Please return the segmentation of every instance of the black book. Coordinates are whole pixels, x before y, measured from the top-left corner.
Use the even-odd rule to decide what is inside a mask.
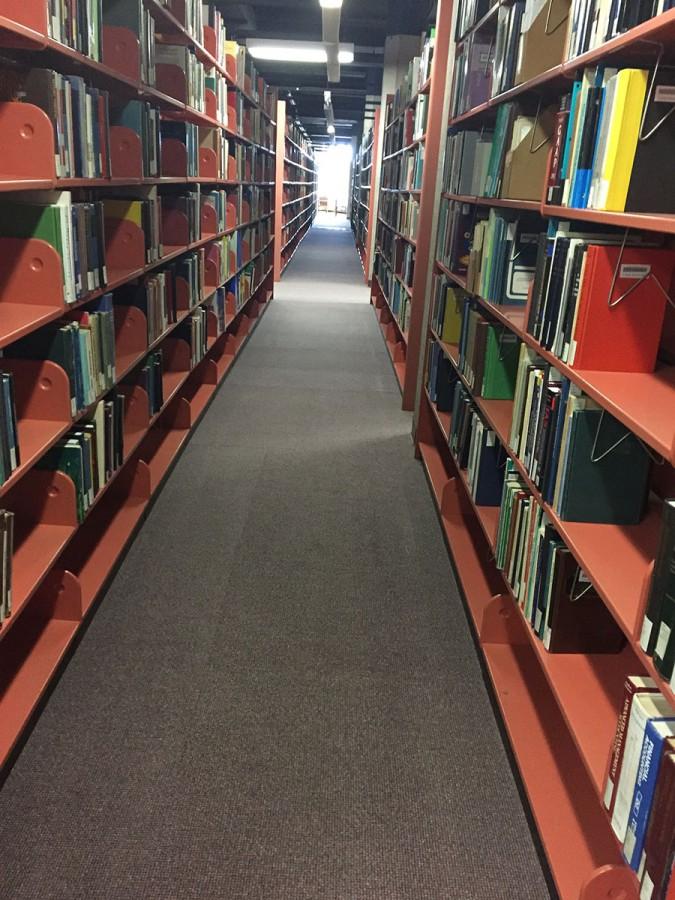
[[[436,381],[436,405],[438,410],[442,412],[450,412],[453,406],[455,389],[458,382],[458,378],[453,366],[446,357],[440,356],[438,363]]]
[[[532,299],[528,321],[528,332],[539,339],[540,336],[540,328],[543,306],[553,254],[553,242],[546,233],[539,235]]]
[[[557,321],[562,294],[569,244],[569,238],[558,237],[556,241],[551,268],[550,282],[546,293],[545,306],[541,331],[540,342],[545,348],[550,349],[555,336],[554,332]]]
[[[661,121],[675,99],[675,71],[661,69],[657,75],[652,100],[647,107],[642,134],[650,136],[638,142],[625,207],[626,212],[663,213],[675,213],[675,180],[669,176],[675,154],[675,115],[670,115]]]
[[[641,647],[649,656],[653,654],[659,629],[667,585],[675,553],[675,499],[665,500],[663,506],[661,535],[659,549],[655,562],[649,596],[640,638]]]

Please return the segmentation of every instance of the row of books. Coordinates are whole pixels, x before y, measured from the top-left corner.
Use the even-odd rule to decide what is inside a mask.
[[[385,188],[395,188],[407,190],[421,190],[424,159],[424,144],[417,146],[412,150],[383,161],[381,177],[381,186]]]
[[[228,282],[226,288],[227,296],[232,298],[235,311],[239,311],[250,298],[261,283],[264,275],[269,272],[273,262],[273,249],[270,245]]]
[[[295,144],[299,146],[304,156],[305,162],[302,163],[307,165],[307,156],[313,157],[313,149],[311,141],[308,138],[304,129],[299,122],[293,120],[291,116],[287,114],[286,121],[286,127],[285,134],[287,138]],[[287,145],[286,150],[290,149]]]
[[[229,155],[228,162],[228,177],[241,181],[275,182],[275,158],[257,147],[235,141],[234,143],[230,142],[228,150]]]
[[[259,75],[252,58],[245,46],[238,44],[234,41],[227,41],[225,47],[226,54],[236,60],[236,79],[237,85],[261,105],[270,117],[274,119],[276,114],[277,90],[267,85]]]
[[[0,368],[0,486],[6,481],[21,462],[14,385],[14,375],[9,372],[3,372]]]
[[[386,157],[409,145],[423,137],[426,131],[429,106],[427,94],[419,94],[414,107],[407,108],[401,116],[384,132],[383,155]]]
[[[675,7],[673,0],[643,0],[639,3],[632,0],[572,0],[569,12],[566,42],[566,58],[572,58],[600,46],[607,41]]]
[[[69,318],[57,323],[48,325],[13,343],[8,354],[15,358],[24,358],[40,360],[49,359],[62,367],[69,377],[72,415],[76,414],[96,401],[98,397],[113,387],[116,379],[115,354],[115,333],[112,294],[106,294],[91,303],[89,307],[69,314]]]
[[[478,506],[499,506],[503,485],[506,454],[495,433],[485,422],[473,403],[472,395],[461,382],[457,381],[454,390],[449,439],[450,449],[460,468],[466,471],[466,478],[472,498]]]
[[[78,521],[82,522],[98,495],[122,464],[124,457],[124,418],[125,398],[123,394],[115,391],[97,403],[94,409],[79,422],[40,459],[37,465],[39,469],[62,472],[72,480],[75,488]]]
[[[191,368],[194,368],[204,357],[207,351],[208,325],[207,311],[203,306],[199,306],[188,318],[177,331],[177,337],[182,337],[187,340],[190,348],[190,356]]]
[[[170,66],[178,68],[184,75],[185,81],[184,101],[187,106],[199,112],[205,112],[205,66],[197,57],[192,49],[181,44],[157,43],[155,53],[156,66]],[[158,67],[159,84],[161,84],[160,72]]]
[[[641,233],[623,243],[619,234],[596,231],[575,231],[570,223],[550,220],[547,233],[539,235],[538,248],[527,329],[540,343],[569,365],[581,369],[624,372],[651,372],[655,368],[666,308],[666,297],[658,285],[669,286],[675,270],[675,251],[655,246],[661,240]],[[615,302],[629,292],[625,299]]]
[[[394,229],[411,238],[416,236],[419,217],[420,204],[416,197],[410,195],[397,193],[383,193],[380,202],[380,213],[382,218]]]
[[[619,69],[600,65],[587,69],[574,83],[572,91],[563,95],[558,113],[553,157],[547,185],[547,199],[550,204],[624,212],[675,213],[675,186],[669,178],[654,179],[654,172],[667,171],[675,145],[675,123],[670,115],[663,118],[662,104],[675,95],[675,76],[670,69],[661,69],[655,77],[646,69]],[[653,94],[646,95],[649,83]]]
[[[520,346],[517,337],[504,326],[488,321],[482,314],[476,303],[469,298],[465,298],[462,303],[461,323],[458,346],[458,368],[474,394],[487,399],[512,399],[515,391]],[[446,302],[444,324],[446,329],[452,328],[453,323],[448,321],[452,316],[452,304]]]
[[[228,123],[231,128],[243,136],[271,150],[275,149],[275,127],[258,107],[251,107],[242,95],[236,92],[231,92],[228,99]],[[302,160],[297,160],[303,164]]]
[[[509,445],[544,498],[563,520],[628,525],[639,523],[645,514],[649,487],[650,459],[643,446],[633,433],[571,383],[527,345],[520,344],[512,423]]]
[[[391,103],[387,105],[387,126],[410,104],[413,98],[421,89],[430,77],[435,43],[435,28],[431,28],[425,36],[421,54],[412,58],[409,63],[407,73],[397,88]]]
[[[472,26],[482,19],[493,5],[495,0],[459,0],[457,14],[455,33],[455,39],[460,40]]]
[[[550,521],[542,506],[535,501],[511,459],[506,459],[495,551],[496,563],[510,586],[514,599],[534,633],[548,651],[553,653],[596,654],[619,653],[625,644],[625,638],[603,601]]]
[[[163,351],[161,347],[149,353],[142,362],[124,380],[125,385],[142,387],[148,398],[148,414],[151,419],[160,412],[164,404],[163,373],[164,369],[163,360]]]
[[[640,879],[640,900],[670,900],[675,884],[675,712],[652,679],[644,676],[628,676],[625,682],[615,735],[611,745],[605,780],[604,804],[611,817],[612,829],[623,847],[624,858]]]
[[[409,325],[411,309],[411,298],[410,294],[385,257],[381,253],[377,253],[374,266],[374,272],[387,299],[391,312],[397,321],[402,332],[407,332]]]
[[[487,214],[482,210],[478,211],[470,241],[468,264],[464,273],[460,262],[459,268],[466,277],[466,285],[468,290],[495,304],[521,305],[527,302],[530,286],[534,278],[539,240],[543,223],[539,216],[526,213],[519,214],[491,209]],[[462,214],[462,222],[466,217]]]

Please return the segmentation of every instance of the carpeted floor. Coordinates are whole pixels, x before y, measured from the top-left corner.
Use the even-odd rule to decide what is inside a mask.
[[[549,895],[484,684],[421,467],[413,458],[409,416],[400,411],[400,398],[347,228],[315,227],[293,260],[268,311],[170,477],[0,793],[0,897],[4,900],[486,900],[542,900]]]

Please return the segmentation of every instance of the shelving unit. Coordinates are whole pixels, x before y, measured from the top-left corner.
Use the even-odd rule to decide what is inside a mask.
[[[273,167],[260,164],[270,177],[257,181],[255,172],[240,180],[232,166],[219,173],[214,154],[199,152],[199,177],[176,174],[170,146],[162,155],[160,176],[143,178],[139,139],[129,130],[111,135],[112,178],[58,179],[55,171],[53,125],[44,112],[26,103],[0,103],[0,133],[3,145],[0,176],[0,201],[19,198],[24,190],[42,187],[86,191],[85,198],[104,196],[106,189],[155,184],[160,192],[182,185],[197,193],[202,187],[229,189],[225,230],[202,212],[198,240],[173,240],[187,222],[165,237],[161,259],[144,264],[143,231],[126,228],[123,248],[106,228],[107,285],[70,304],[64,303],[60,257],[51,246],[37,239],[1,239],[0,342],[4,354],[0,369],[14,373],[21,464],[0,487],[0,507],[15,512],[12,613],[0,626],[0,766],[6,764],[74,640],[178,456],[273,297]],[[27,65],[83,74],[94,87],[108,89],[112,98],[144,98],[159,106],[163,117],[200,124],[236,145],[256,148],[257,158],[275,159],[274,96],[266,104],[259,99],[261,85],[238,71],[235,57],[215,60],[215,33],[206,27],[198,42],[181,22],[181,3],[165,6],[155,0],[145,0],[160,35],[170,35],[223,75],[233,99],[227,126],[209,114],[214,98],[206,97],[207,113],[189,108],[183,100],[139,81],[139,38],[121,29],[103,35],[103,62],[97,62],[47,36],[47,2],[7,0],[0,18],[0,47]],[[115,388],[125,395],[123,462],[96,495],[81,524],[77,520],[75,483],[64,473],[39,468],[40,460],[95,404],[72,415],[68,374],[55,362],[12,358],[13,343],[111,291],[115,316]],[[193,251],[204,251],[203,268],[196,296],[177,288],[177,319],[149,344],[146,317],[139,308],[115,303],[115,291]],[[209,307],[205,356],[193,365],[189,344],[175,333],[191,314],[209,302],[220,288],[227,289],[223,332]],[[164,359],[162,408],[151,414],[146,390],[121,381],[159,347]],[[222,239],[254,226],[240,243],[239,258],[233,250],[218,268]],[[255,215],[234,188],[260,187],[261,215]],[[253,138],[248,110],[258,110],[264,143]],[[236,121],[237,97],[241,97],[242,121]],[[246,274],[236,288],[233,278]]]
[[[374,124],[363,140],[354,164],[354,180],[352,200],[352,228],[366,283],[370,284],[372,275],[373,254],[375,237],[372,230],[372,214],[373,204],[371,198],[374,198],[378,182],[381,163],[380,144],[380,107],[375,110]]]
[[[418,84],[405,84],[396,96],[389,96],[386,107],[381,162],[371,298],[402,395],[403,410],[413,411],[416,396],[425,300],[430,273],[431,233],[434,226],[434,187],[441,142],[446,130],[443,115],[444,98],[450,41],[450,24],[440,17],[440,3],[429,75]],[[407,237],[384,216],[389,202],[398,196],[420,203],[416,226]],[[426,128],[423,134],[406,140],[407,123],[414,118],[419,103],[427,104]],[[422,167],[407,180],[404,168],[417,151],[423,159]],[[414,253],[407,279],[403,270],[404,252]]]
[[[675,696],[638,643],[661,526],[659,491],[671,496],[675,480],[675,368],[662,364],[651,375],[585,371],[565,365],[528,333],[525,307],[494,304],[479,296],[472,295],[487,319],[504,326],[663,457],[648,511],[638,526],[623,526],[563,521],[541,495],[509,442],[514,403],[510,400],[486,400],[473,391],[459,368],[459,347],[442,341],[430,325],[431,290],[427,290],[421,349],[422,360],[429,342],[437,343],[457,374],[487,426],[494,431],[527,487],[596,590],[627,638],[625,648],[618,654],[550,654],[525,619],[507,581],[494,562],[500,508],[475,504],[465,470],[460,468],[450,449],[451,414],[437,410],[421,377],[417,399],[416,450],[424,467],[469,618],[475,631],[556,886],[563,900],[594,900],[611,895],[636,900],[640,887],[634,874],[625,864],[602,802],[605,769],[618,718],[626,675],[650,674],[674,706]],[[609,61],[653,67],[656,51],[646,41],[675,42],[675,11],[670,11],[575,59],[562,63],[443,124],[443,134],[491,121],[500,105],[523,94],[556,98],[569,89],[570,78],[591,63]],[[422,218],[442,197],[473,206],[502,208],[540,214],[544,231],[548,217],[663,233],[675,234],[675,216],[614,213],[546,206],[546,179],[540,201],[496,199],[442,193],[442,166],[435,166],[435,184],[422,185]],[[465,290],[467,281],[435,259],[435,232],[431,232],[429,268]],[[453,17],[453,0],[439,0],[438,37],[449,28]],[[472,29],[494,38],[499,2]],[[392,315],[385,313],[390,329],[397,327]],[[419,228],[416,245],[428,241]],[[418,296],[413,285],[413,309]],[[446,108],[451,85],[446,85]]]
[[[317,203],[317,178],[314,154],[310,143],[287,113],[285,101],[277,101],[277,123],[285,122],[285,128],[278,127],[276,142],[276,195],[274,276],[275,282],[280,279],[302,241],[309,231],[316,215]]]

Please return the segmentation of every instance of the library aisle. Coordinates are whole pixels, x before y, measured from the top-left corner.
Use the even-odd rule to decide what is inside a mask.
[[[275,299],[171,474],[0,793],[0,896],[13,900],[136,900],[268,898],[272,900],[453,900],[544,899],[549,893],[483,681],[422,468],[413,458],[409,425],[347,226],[315,225],[291,264]]]

